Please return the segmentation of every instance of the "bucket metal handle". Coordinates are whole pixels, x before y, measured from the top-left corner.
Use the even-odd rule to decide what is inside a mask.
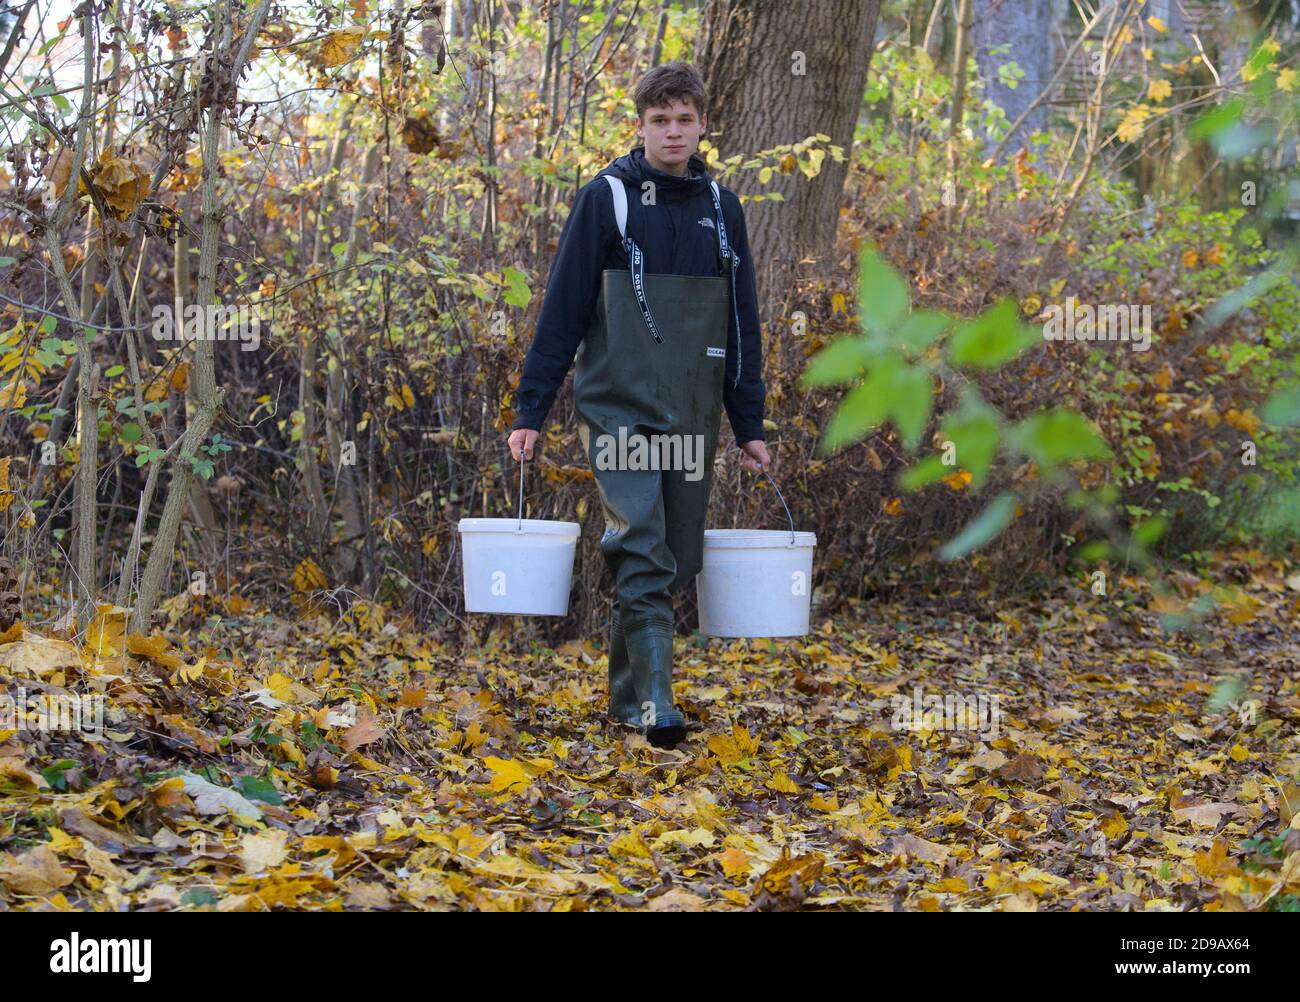
[[[760,468],[778,495],[789,520],[791,533],[788,546],[792,548],[795,544],[796,536],[793,518],[782,494],[775,481],[768,472],[765,466],[760,466]]]
[[[520,452],[520,478],[517,510],[519,518],[516,534],[523,534],[523,500],[524,478],[524,466],[526,462],[522,446]]]

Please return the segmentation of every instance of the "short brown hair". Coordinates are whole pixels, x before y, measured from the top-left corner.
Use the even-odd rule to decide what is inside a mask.
[[[691,100],[700,116],[705,116],[706,92],[702,78],[691,64],[680,61],[671,61],[659,65],[647,72],[638,83],[633,95],[638,116],[643,122],[645,109],[670,106],[674,100]]]

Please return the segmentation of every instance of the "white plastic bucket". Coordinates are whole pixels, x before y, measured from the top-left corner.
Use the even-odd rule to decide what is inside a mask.
[[[703,567],[696,580],[700,633],[720,637],[801,637],[809,632],[813,556],[816,542],[815,533],[787,530],[709,529],[704,532]]]
[[[581,527],[575,522],[509,518],[461,518],[458,523],[462,547],[465,606],[467,612],[551,616],[562,616],[567,613],[577,542]]]

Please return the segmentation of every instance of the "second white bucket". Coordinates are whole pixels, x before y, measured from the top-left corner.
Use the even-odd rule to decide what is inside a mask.
[[[790,530],[709,529],[704,532],[703,565],[696,581],[700,633],[707,636],[769,638],[802,636],[809,632],[813,558],[816,542],[815,532],[795,532],[792,517]]]
[[[562,616],[567,614],[580,524],[574,522],[516,518],[461,518],[458,523],[462,549],[463,582],[466,611],[502,614]],[[521,459],[519,511],[522,512],[523,464]]]

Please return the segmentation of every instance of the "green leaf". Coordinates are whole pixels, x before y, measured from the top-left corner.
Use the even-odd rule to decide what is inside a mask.
[[[989,505],[952,540],[939,549],[939,557],[945,561],[953,561],[983,546],[999,534],[1013,520],[1015,508],[1015,496],[1009,492],[998,495]]]
[[[180,897],[181,903],[189,906],[201,907],[216,904],[219,899],[217,893],[204,888],[193,888],[183,892]]]
[[[1158,516],[1137,524],[1132,533],[1134,540],[1143,546],[1147,546],[1153,544],[1161,538],[1168,529],[1168,520],[1163,517]]]
[[[1263,421],[1271,425],[1281,427],[1291,427],[1300,426],[1300,384],[1276,391],[1270,396],[1261,409],[1260,416]]]
[[[821,349],[813,358],[802,376],[801,382],[804,387],[853,382],[863,373],[870,356],[867,346],[867,339],[859,336],[841,337]]]
[[[866,432],[878,426],[886,417],[887,408],[881,397],[877,382],[870,378],[866,382],[849,392],[842,400],[827,426],[821,447],[828,453],[844,445],[860,440]]]
[[[104,372],[104,377],[110,379],[122,374],[125,370],[124,366],[119,364],[120,365],[114,365]]]
[[[914,491],[939,480],[953,472],[951,467],[944,463],[941,455],[931,455],[907,470],[899,478],[899,484],[902,489],[909,491]]]
[[[919,443],[929,419],[933,402],[933,389],[929,370],[921,366],[904,365],[885,389],[885,397],[904,444],[908,450],[914,450]]]
[[[120,435],[121,439],[128,443],[134,443],[140,440],[142,436],[142,429],[136,422],[127,422],[122,428]]]
[[[897,347],[919,353],[928,347],[951,323],[951,318],[941,311],[923,310],[914,313],[907,317],[898,329],[894,337],[894,342]]]
[[[970,394],[963,402],[962,408],[946,418],[941,432],[945,440],[954,443],[956,464],[971,473],[971,488],[977,492],[983,485],[993,460],[997,452],[1001,435],[1001,424],[998,412],[980,400],[976,394]]]
[[[988,369],[995,368],[1016,357],[1042,339],[1041,332],[1020,322],[1017,304],[1011,298],[1005,298],[980,316],[964,323],[954,333],[949,346],[949,356],[952,365]]]
[[[1056,408],[1035,413],[1013,427],[1010,434],[1016,445],[1042,467],[1050,468],[1068,460],[1090,458],[1097,459],[1110,458],[1111,449],[1082,414],[1067,408]]]
[[[858,281],[858,313],[863,333],[885,335],[910,310],[910,294],[907,282],[879,254],[874,248],[867,248],[860,254]]]
[[[1186,134],[1189,140],[1195,141],[1215,136],[1239,123],[1244,109],[1244,102],[1239,98],[1235,98],[1222,105],[1207,111],[1188,126]]]
[[[512,267],[506,267],[503,272],[507,285],[507,290],[503,297],[506,304],[526,309],[531,299],[531,292],[526,280],[524,273]]]
[[[257,800],[280,807],[284,802],[270,778],[250,776],[235,777],[233,784],[235,788],[249,800]]]

